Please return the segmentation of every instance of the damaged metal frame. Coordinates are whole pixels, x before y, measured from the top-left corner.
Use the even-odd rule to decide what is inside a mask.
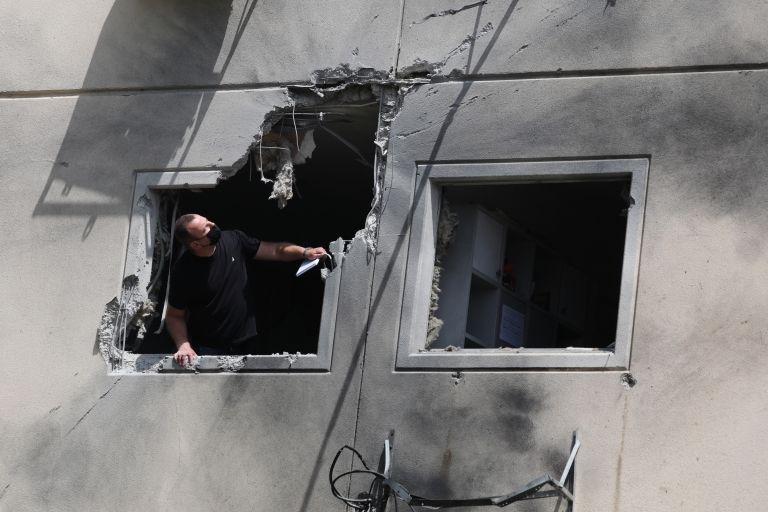
[[[581,445],[577,432],[573,433],[570,453],[559,481],[546,473],[508,494],[497,496],[456,499],[438,499],[421,497],[413,494],[402,484],[391,478],[392,471],[393,431],[384,442],[384,446],[378,471],[371,471],[358,451],[346,445],[338,451],[329,469],[329,479],[333,495],[354,509],[366,512],[385,512],[390,497],[394,497],[412,507],[425,507],[431,509],[442,509],[463,507],[494,506],[501,508],[519,501],[552,498],[558,498],[554,511],[559,511],[561,503],[566,502],[566,511],[572,510],[575,499],[574,494],[575,460]],[[343,496],[335,485],[342,478],[357,474],[367,474],[373,476],[368,493],[363,493],[356,498]],[[334,476],[335,466],[341,454],[347,448],[362,464],[364,469],[354,469]]]

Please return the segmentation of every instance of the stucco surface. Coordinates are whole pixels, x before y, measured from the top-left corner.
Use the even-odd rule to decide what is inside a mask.
[[[0,511],[148,510],[343,510],[327,488],[326,471],[338,447],[352,443],[374,464],[390,428],[395,430],[394,477],[419,495],[438,497],[505,493],[545,471],[560,472],[574,429],[584,442],[576,463],[576,511],[761,510],[766,464],[766,345],[768,190],[767,71],[718,71],[538,79],[512,79],[511,73],[630,69],[764,63],[766,4],[757,0],[652,2],[643,0],[509,2],[429,1],[207,1],[81,0],[64,3],[2,0],[0,67],[0,245],[2,305],[0,309]],[[344,263],[331,373],[294,374],[110,376],[94,342],[104,304],[120,292],[135,170],[228,167],[244,155],[269,110],[289,106],[290,94],[273,83],[311,80],[313,72],[345,65],[387,72],[398,58],[400,71],[434,69],[496,75],[483,80],[416,85],[405,95],[392,125],[376,254],[356,241]],[[628,390],[617,371],[403,372],[395,368],[417,162],[587,159],[648,157],[650,165],[630,371],[638,383]],[[529,503],[517,510],[542,509]]]
[[[430,0],[407,2],[403,22],[399,67],[401,71],[420,60],[439,64],[446,74],[454,70],[467,74],[490,74],[634,68],[645,68],[764,62],[768,37],[762,27],[768,12],[768,6],[758,0],[742,0],[726,3],[711,0],[699,1],[689,0],[670,2],[611,0],[602,1],[586,0],[505,1],[491,0],[484,2]],[[451,15],[445,11],[461,9],[465,6],[474,6]]]
[[[477,495],[481,491],[504,493],[549,469],[562,467],[571,430],[579,429],[584,444],[577,460],[577,510],[642,510],[759,509],[758,496],[742,490],[759,487],[765,465],[760,454],[766,438],[759,424],[765,413],[765,334],[768,329],[763,313],[768,301],[762,277],[767,275],[764,238],[768,217],[762,205],[768,186],[763,164],[768,126],[759,106],[768,89],[767,73],[725,73],[632,77],[560,79],[425,85],[408,95],[393,127],[390,202],[382,222],[382,256],[377,260],[373,296],[393,306],[402,293],[408,238],[407,208],[413,194],[415,162],[440,161],[581,158],[647,155],[651,160],[631,366],[637,385],[628,390],[621,385],[619,372],[463,372],[461,379],[451,372],[396,372],[394,365],[398,326],[384,310],[372,309],[371,331],[377,336],[369,342],[360,413],[359,448],[373,455],[390,427],[396,429],[396,475],[417,494]],[[698,486],[690,482],[719,482],[711,486]]]
[[[396,2],[380,2],[329,0],[314,2],[263,0],[183,1],[148,2],[143,0],[115,0],[104,2],[81,0],[64,4],[37,0],[21,3],[5,0],[0,5],[4,16],[1,22],[4,50],[0,55],[0,67],[5,70],[0,80],[0,91],[56,90],[187,86],[205,86],[310,81],[312,71],[346,65],[353,69],[370,68],[386,71],[394,65],[396,37],[401,11]]]
[[[19,426],[13,418],[4,418],[2,432],[9,445],[4,450],[3,486],[10,485],[2,501],[7,510],[144,510],[148,508],[168,510],[249,510],[262,506],[299,510],[308,505],[329,507],[321,463],[349,433],[347,429],[355,409],[310,406],[335,395],[343,400],[348,389],[337,395],[340,382],[329,376],[290,376],[268,377],[245,379],[232,375],[222,378],[123,378],[118,381],[104,377],[81,380],[78,387],[75,378],[50,380],[49,384],[67,388],[59,392],[59,402],[37,411],[37,420]],[[287,481],[295,482],[290,491],[276,492]],[[315,443],[302,442],[310,437]]]
[[[119,94],[111,93],[21,101],[5,100],[6,122],[13,122],[16,116],[36,115],[42,107],[57,112],[64,109],[70,117],[58,147],[50,146],[46,158],[31,162],[22,152],[16,153],[20,166],[37,165],[36,176],[47,176],[46,185],[34,193],[39,197],[33,214],[62,216],[66,213],[89,216],[128,214],[134,169],[227,167],[243,156],[259,131],[265,114],[274,108],[288,106],[288,95],[281,88],[254,91],[198,91]],[[36,137],[23,137],[25,143],[32,144]],[[12,174],[21,177],[11,169]]]
[[[166,131],[189,98],[184,94],[146,94],[0,101],[0,130],[11,135],[0,142],[3,161],[0,216],[9,246],[1,254],[9,270],[0,276],[4,299],[0,319],[3,330],[3,356],[0,360],[0,437],[4,440],[0,460],[0,509],[19,511],[60,510],[241,510],[246,509],[327,510],[337,506],[327,490],[325,471],[337,448],[353,440],[371,268],[363,244],[355,244],[345,263],[341,282],[346,292],[339,302],[336,348],[330,374],[196,375],[110,376],[94,342],[103,305],[117,294],[121,280],[134,168],[174,168],[183,161],[191,167],[231,164],[244,154],[267,110],[285,104],[285,90],[226,92],[211,101],[208,114],[195,130]]]
[[[584,444],[577,460],[577,510],[635,510],[758,509],[757,496],[741,490],[761,486],[765,414],[765,308],[768,298],[761,277],[766,275],[764,232],[768,219],[761,202],[768,185],[763,169],[767,126],[760,106],[768,88],[767,73],[721,73],[430,84],[408,92],[394,123],[373,289],[369,291],[370,262],[360,244],[346,262],[331,375],[167,376],[109,377],[93,343],[103,304],[117,293],[121,275],[134,168],[225,165],[241,158],[268,109],[287,104],[284,90],[157,93],[0,100],[3,143],[2,201],[3,259],[12,271],[0,275],[0,286],[12,295],[0,312],[4,333],[0,400],[3,447],[0,478],[1,503],[10,510],[146,509],[235,510],[251,507],[255,498],[275,509],[337,510],[323,477],[335,449],[351,441],[374,461],[390,428],[395,428],[395,477],[416,493],[430,496],[502,493],[546,471],[560,471],[572,430],[578,429]],[[647,155],[651,163],[631,367],[638,384],[627,391],[613,372],[395,372],[394,363],[416,161],[440,161],[617,157]],[[688,481],[719,481],[719,486],[689,486]],[[190,105],[208,104],[199,121]]]

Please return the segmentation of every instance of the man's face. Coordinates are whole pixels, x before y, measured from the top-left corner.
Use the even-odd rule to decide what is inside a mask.
[[[200,215],[195,215],[194,219],[187,224],[187,230],[191,237],[191,241],[189,242],[189,246],[195,248],[203,248],[214,244],[206,237],[215,224],[206,218]]]

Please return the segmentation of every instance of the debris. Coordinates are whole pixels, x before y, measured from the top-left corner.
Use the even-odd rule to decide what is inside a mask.
[[[440,291],[439,287],[441,275],[443,269],[441,265],[442,260],[451,244],[455,238],[456,230],[458,226],[458,216],[451,211],[447,200],[444,198],[440,210],[436,240],[435,257],[435,261],[433,269],[433,277],[430,298],[429,314],[427,330],[426,345],[427,348],[438,339],[443,323],[443,321],[435,315],[439,307]]]
[[[620,380],[623,387],[628,390],[635,386],[638,383],[631,373],[627,372],[621,375]]]
[[[305,131],[296,155],[293,159],[293,163],[297,165],[304,164],[312,155],[317,146],[314,137],[314,129],[310,129]]]
[[[231,372],[236,372],[240,370],[245,366],[246,360],[246,356],[219,356],[216,358],[217,362],[217,366],[219,370]]]
[[[268,199],[276,199],[278,203],[278,208],[282,209],[286,206],[288,201],[293,197],[294,171],[293,164],[291,158],[290,150],[279,153],[277,160],[278,162],[272,192]],[[281,145],[281,147],[285,148],[286,145]]]
[[[369,83],[372,81],[384,81],[389,78],[388,72],[376,70],[368,67],[358,67],[354,68],[348,64],[343,64],[334,68],[327,68],[315,71],[311,73],[310,78],[314,85],[352,84],[357,83]]]
[[[399,70],[401,75],[406,77],[419,76],[427,76],[427,77],[440,74],[442,68],[441,63],[431,63],[423,59],[416,58],[410,65],[403,67]]]
[[[385,188],[386,162],[387,149],[389,142],[391,122],[395,119],[401,106],[402,97],[410,88],[400,87],[397,92],[390,89],[380,88],[372,88],[373,93],[380,95],[380,105],[379,126],[374,143],[377,149],[374,172],[374,194],[370,210],[366,218],[365,227],[356,233],[355,238],[360,238],[365,242],[370,254],[374,254],[376,250],[376,243],[380,217],[383,209]]]

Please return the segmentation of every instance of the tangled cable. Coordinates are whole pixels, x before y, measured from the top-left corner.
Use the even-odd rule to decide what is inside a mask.
[[[390,488],[384,483],[387,479],[384,474],[371,470],[368,466],[360,453],[350,446],[344,445],[338,451],[334,458],[329,470],[329,481],[333,495],[350,507],[363,512],[373,512],[381,509],[390,496]],[[343,495],[335,485],[340,479],[357,474],[367,474],[373,477],[367,493],[360,493],[357,498]],[[342,453],[345,449],[350,451],[355,455],[365,469],[353,469],[341,473],[334,477],[334,469]]]
[[[575,458],[581,444],[574,431],[571,452],[560,480],[555,480],[548,472],[505,495],[470,498],[432,499],[411,494],[406,487],[391,478],[390,440],[385,440],[383,473],[371,470],[360,453],[351,446],[345,445],[335,455],[329,471],[329,482],[333,495],[352,509],[363,512],[383,512],[390,497],[396,498],[394,502],[396,508],[398,500],[404,502],[413,511],[414,507],[424,507],[432,509],[485,506],[505,507],[518,501],[548,498],[557,498],[556,511],[564,499],[568,507],[572,506],[574,499],[572,491],[565,486],[572,480],[572,471]],[[361,493],[355,498],[343,495],[335,485],[340,479],[361,474],[373,476],[367,492]],[[352,469],[334,476],[334,469],[344,449],[349,450],[360,462],[364,469]]]

